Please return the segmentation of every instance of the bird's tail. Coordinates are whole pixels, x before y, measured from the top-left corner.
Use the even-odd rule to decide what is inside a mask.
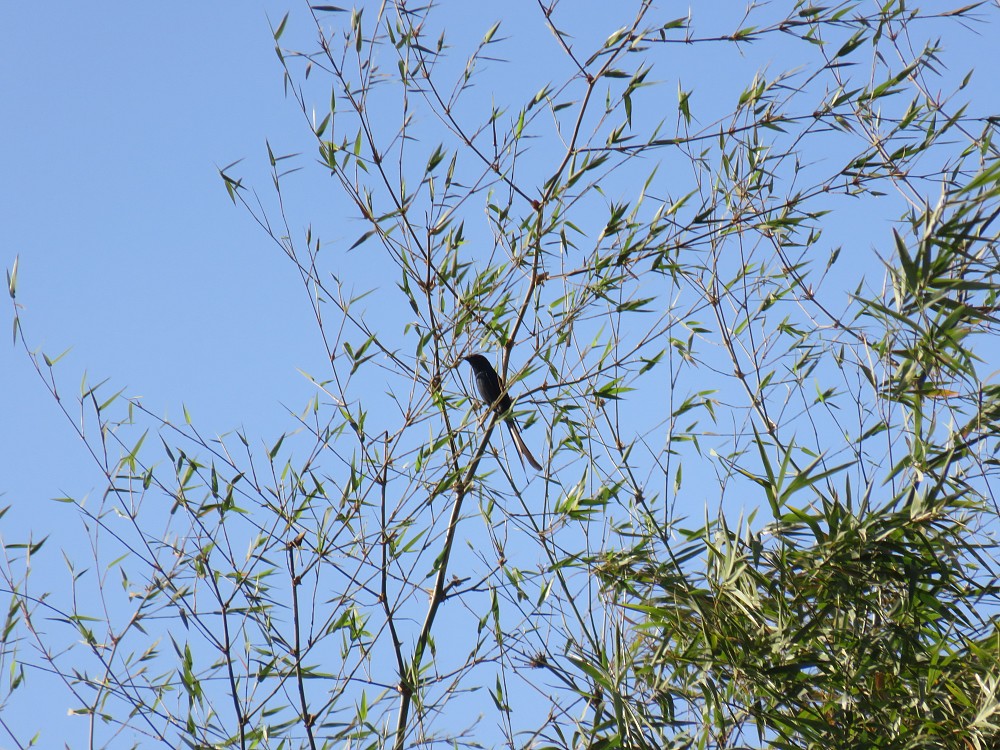
[[[506,422],[520,458],[522,462],[527,461],[535,471],[541,471],[542,467],[532,454],[523,440],[515,420],[507,420]]]

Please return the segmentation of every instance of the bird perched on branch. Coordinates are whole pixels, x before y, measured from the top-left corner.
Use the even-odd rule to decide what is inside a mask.
[[[490,408],[495,410],[498,416],[504,420],[510,432],[522,464],[526,461],[537,471],[541,471],[542,467],[534,457],[522,439],[517,422],[511,413],[512,400],[505,390],[499,375],[487,358],[479,354],[472,354],[462,358],[472,366],[477,388],[482,399]]]

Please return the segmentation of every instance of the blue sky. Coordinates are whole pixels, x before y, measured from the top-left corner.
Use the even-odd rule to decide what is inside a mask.
[[[164,6],[117,2],[95,8],[79,3],[6,3],[0,12],[4,28],[4,63],[0,71],[6,114],[2,120],[4,195],[0,210],[4,228],[3,265],[8,268],[19,255],[19,302],[29,340],[51,357],[71,348],[60,365],[68,386],[75,389],[85,370],[91,382],[106,378],[129,395],[141,395],[154,412],[176,417],[182,400],[207,429],[223,431],[242,425],[251,433],[277,433],[286,425],[284,405],[297,410],[314,391],[295,368],[315,372],[323,364],[296,274],[264,234],[227,196],[216,169],[243,158],[237,173],[266,190],[265,139],[278,153],[311,149],[301,116],[285,98],[268,25],[293,10],[288,36],[307,24],[288,2],[184,3]],[[19,395],[6,403],[0,440],[0,471],[8,497],[79,489],[81,466],[73,461],[73,441],[20,351],[8,346],[0,349],[8,391]],[[984,59],[992,48],[986,34],[968,32],[946,57],[955,70]],[[474,10],[449,16],[453,36],[467,24],[478,33],[494,16]],[[981,67],[973,81],[988,101],[997,102],[997,86]],[[678,79],[696,84],[698,71],[679,70]],[[338,239],[352,242],[357,232],[348,224]],[[517,4],[509,12],[531,13],[533,6]]]
[[[170,6],[119,2],[96,6],[78,3],[4,3],[0,15],[4,31],[0,89],[4,91],[2,178],[3,265],[9,269],[19,255],[19,303],[29,341],[52,358],[70,348],[58,367],[60,386],[71,409],[84,373],[92,383],[109,378],[108,388],[141,397],[154,413],[178,419],[184,402],[208,435],[245,426],[249,434],[271,439],[289,426],[284,404],[299,410],[314,390],[295,368],[316,369],[319,352],[297,278],[263,233],[228,198],[217,168],[246,156],[250,173],[266,166],[265,139],[301,133],[301,118],[286,104],[267,17],[277,24],[287,7],[279,3],[183,3]],[[10,308],[3,317],[6,344],[0,347],[0,366],[7,394],[0,418],[0,504],[13,506],[4,520],[10,541],[15,529],[33,528],[36,539],[50,533],[52,553],[57,545],[86,558],[86,544],[70,506],[51,502],[56,496],[84,497],[102,488],[100,475],[19,348],[11,346]],[[66,721],[66,701],[30,704],[26,725]],[[65,568],[57,563],[52,580],[65,584]]]
[[[84,370],[93,382],[108,377],[129,395],[142,395],[155,413],[177,415],[181,401],[211,429],[222,431],[243,424],[252,432],[275,430],[284,420],[280,401],[299,409],[312,390],[295,368],[316,364],[296,276],[264,235],[228,198],[216,169],[245,156],[251,172],[264,166],[266,137],[277,143],[302,130],[301,118],[285,103],[267,17],[278,23],[285,8],[279,3],[187,3],[165,10],[144,4],[112,3],[100,9],[77,3],[4,4],[5,49],[2,73],[7,113],[0,127],[5,142],[3,219],[5,268],[19,255],[19,298],[29,339],[51,357],[72,348],[62,363],[67,385],[75,392]],[[7,345],[1,352],[10,391],[20,396],[7,401],[1,451],[7,496],[82,489],[71,437],[20,352]]]
[[[109,390],[141,397],[151,412],[178,419],[184,402],[205,435],[241,428],[265,445],[292,426],[287,410],[300,410],[315,390],[297,370],[317,373],[328,367],[296,272],[244,210],[231,204],[217,169],[244,158],[236,172],[267,194],[266,140],[278,154],[301,150],[310,161],[313,147],[299,111],[285,98],[269,25],[291,10],[289,38],[308,29],[302,6],[286,2],[229,2],[214,3],[4,3],[0,11],[4,32],[0,81],[5,113],[0,119],[3,241],[0,258],[7,269],[19,256],[19,303],[28,340],[51,357],[71,349],[56,370],[70,406],[85,372],[90,383],[109,378]],[[0,504],[13,506],[4,523],[51,534],[60,545],[71,547],[79,525],[68,506],[53,505],[51,497],[81,497],[101,486],[101,479],[20,349],[10,345],[10,311],[2,317],[7,343],[0,345],[0,366],[7,395],[0,418]],[[947,59],[954,70],[979,65],[972,89],[983,113],[995,113],[1000,96],[989,60],[995,60],[995,26],[988,33],[960,32]],[[318,173],[299,185],[303,219],[325,222],[330,242],[352,242],[363,229],[338,214],[336,190]],[[495,14],[469,2],[449,17],[451,34],[481,36]],[[353,267],[359,289],[379,281],[379,268]],[[534,3],[519,3],[506,10],[511,24],[534,13]],[[778,52],[753,48],[745,64],[750,71]],[[695,88],[703,71],[694,68],[675,71],[679,80]],[[501,86],[509,71],[483,79],[481,97]],[[594,37],[607,36],[601,18],[593,17]],[[539,58],[527,57],[522,72],[528,74]],[[709,68],[719,62],[707,53],[700,63]],[[830,229],[849,238],[856,227]],[[532,43],[544,47],[548,34],[540,33]],[[671,80],[664,89],[673,97],[677,84]]]

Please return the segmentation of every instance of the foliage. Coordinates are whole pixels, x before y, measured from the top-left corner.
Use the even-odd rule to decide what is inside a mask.
[[[261,448],[245,433],[205,439],[191,419],[169,424],[103,384],[83,384],[77,429],[107,485],[98,505],[72,500],[91,540],[92,564],[69,556],[73,589],[39,594],[30,584],[30,557],[48,553],[37,540],[4,541],[8,610],[1,657],[10,677],[0,701],[13,702],[33,669],[59,675],[97,746],[324,747],[498,746],[548,748],[788,747],[995,747],[998,738],[1000,635],[996,628],[996,459],[1000,387],[980,371],[995,356],[1000,182],[994,118],[961,100],[970,80],[947,74],[948,41],[969,22],[996,20],[986,4],[926,13],[897,2],[751,5],[743,15],[671,18],[646,1],[625,21],[606,9],[608,34],[594,41],[574,4],[540,4],[529,20],[487,24],[479,41],[448,35],[449,7],[398,2],[351,11],[319,4],[307,9],[318,44],[304,53],[285,46],[297,18],[286,16],[273,30],[288,95],[305,116],[318,160],[268,151],[274,200],[252,193],[232,165],[221,172],[231,199],[246,209],[299,272],[330,364],[294,428]],[[456,365],[475,350],[495,357],[544,474],[525,477]],[[333,179],[336,241],[323,241],[320,213],[302,232],[286,190],[310,168]],[[51,358],[31,351],[15,304],[15,334],[69,419]],[[343,239],[344,216],[358,219],[360,230]]]

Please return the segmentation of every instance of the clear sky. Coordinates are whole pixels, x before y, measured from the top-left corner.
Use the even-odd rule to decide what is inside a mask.
[[[228,197],[217,169],[246,156],[248,172],[267,180],[265,138],[301,146],[302,118],[285,102],[268,19],[276,24],[289,6],[280,2],[84,3],[2,3],[0,85],[4,101],[0,127],[0,208],[2,263],[7,269],[19,255],[19,302],[29,340],[52,358],[71,348],[57,369],[70,407],[85,371],[91,383],[110,377],[108,388],[143,397],[153,413],[179,418],[183,401],[208,435],[244,426],[264,442],[289,427],[284,405],[300,410],[314,390],[295,368],[315,369],[322,360],[298,279],[261,230]],[[11,313],[3,314],[5,342],[0,348],[0,371],[6,396],[0,414],[0,504],[13,506],[3,522],[9,539],[28,526],[61,547],[85,554],[80,524],[69,507],[49,499],[101,492],[101,477],[18,347],[11,346]],[[33,705],[39,721],[65,721],[67,705]]]
[[[228,197],[217,170],[245,158],[237,173],[267,192],[266,139],[277,154],[315,149],[294,103],[285,100],[270,27],[291,9],[290,36],[309,28],[295,20],[305,6],[292,0],[138,3],[7,2],[0,5],[0,82],[4,113],[0,119],[0,208],[2,263],[8,270],[19,256],[19,303],[28,340],[51,357],[70,350],[57,369],[70,406],[85,372],[91,383],[110,378],[109,390],[141,397],[152,412],[179,419],[183,402],[205,435],[241,428],[265,445],[292,426],[287,410],[300,410],[315,390],[298,371],[319,372],[327,366],[297,273],[262,230]],[[0,343],[0,372],[6,395],[0,417],[0,504],[13,506],[4,524],[53,534],[60,545],[70,546],[79,524],[70,507],[50,502],[60,495],[79,497],[102,487],[100,478],[19,347],[11,346],[9,305],[2,319],[7,343]],[[947,58],[956,70],[978,66],[972,89],[985,112],[996,111],[1000,95],[994,75],[998,26],[982,34],[972,31],[952,37],[962,42]],[[454,17],[453,33],[481,37],[494,13],[472,3]],[[332,187],[312,193],[307,209],[322,214]],[[325,239],[352,242],[360,231],[349,222]],[[507,13],[532,13],[535,3],[513,3]],[[696,85],[698,70],[682,70],[677,77]],[[594,37],[607,32],[595,15]]]
[[[142,395],[151,411],[177,417],[182,401],[207,430],[225,431],[243,424],[251,434],[277,434],[287,425],[284,405],[297,410],[314,391],[295,368],[315,372],[323,364],[296,274],[262,231],[228,197],[216,170],[241,158],[239,174],[266,190],[265,138],[278,153],[312,149],[299,112],[285,99],[269,26],[291,9],[290,35],[307,24],[295,15],[305,7],[278,0],[270,2],[175,3],[170,5],[116,2],[94,6],[78,3],[3,3],[3,45],[0,88],[4,93],[2,175],[3,266],[20,257],[18,298],[29,340],[50,356],[72,349],[60,365],[69,388],[76,389],[84,370],[92,382],[107,378],[128,395]],[[71,437],[21,352],[8,345],[0,353],[7,394],[0,433],[0,488],[11,502],[27,493],[41,498],[86,487]],[[955,70],[995,57],[995,48],[981,33],[968,32],[946,57]],[[448,16],[455,36],[469,23],[478,38],[492,16],[472,11]],[[1000,98],[995,78],[981,64],[972,84],[991,102]],[[682,70],[677,77],[695,83],[697,71]],[[357,232],[348,225],[342,240],[352,242]],[[513,4],[518,12],[531,12],[530,4]]]

